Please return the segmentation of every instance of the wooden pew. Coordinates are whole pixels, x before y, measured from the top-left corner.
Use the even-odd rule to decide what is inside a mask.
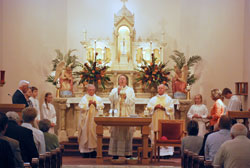
[[[12,111],[17,112],[20,118],[20,120],[22,120],[22,116],[21,111],[25,108],[25,104],[0,104],[0,112],[7,113],[7,112]]]
[[[205,168],[204,163],[204,156],[199,156],[198,159],[199,164],[199,168]]]
[[[51,153],[51,168],[57,168],[57,151],[56,150],[52,150]]]
[[[192,164],[193,162],[192,167],[193,168],[199,168],[199,155],[196,153],[194,153],[192,157]]]
[[[45,160],[46,158],[45,154],[40,154],[39,157],[39,168],[45,168]]]
[[[205,168],[213,168],[212,161],[204,161],[204,164]]]
[[[24,163],[24,168],[32,168],[30,164],[31,163]]]
[[[60,161],[60,165],[62,168],[62,158],[64,150],[64,145],[60,145],[60,149],[61,153],[60,158],[61,156]]]
[[[188,159],[187,157],[188,161],[187,168],[192,168],[193,162],[192,157],[194,153],[192,151],[188,151]]]
[[[188,162],[188,150],[185,149],[183,152],[182,161],[182,168],[187,168]]]
[[[61,168],[61,152],[60,148],[56,148],[57,154],[57,168]]]
[[[51,168],[51,153],[50,152],[46,152],[45,157],[45,167],[47,168]]]
[[[32,168],[39,168],[39,159],[37,158],[32,158],[31,165]]]

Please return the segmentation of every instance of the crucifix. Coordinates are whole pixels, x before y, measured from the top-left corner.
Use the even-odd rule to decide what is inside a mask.
[[[124,3],[123,4],[125,7],[125,3],[129,0],[122,0],[120,1]]]

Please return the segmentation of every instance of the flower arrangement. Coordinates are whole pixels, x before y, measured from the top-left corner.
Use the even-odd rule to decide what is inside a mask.
[[[77,56],[72,54],[76,49],[69,50],[65,55],[58,49],[55,50],[57,54],[56,58],[52,60],[53,68],[52,67],[52,72],[49,76],[48,74],[46,81],[51,83],[56,86],[57,82],[55,80],[56,72],[59,67],[61,68],[61,69],[66,67],[70,67],[72,71],[77,67],[81,65],[81,64],[78,60],[77,62],[78,57]],[[64,64],[61,63],[64,62]],[[74,82],[75,84],[75,81]]]
[[[167,68],[167,63],[161,63],[163,62],[156,63],[157,58],[153,55],[155,54],[153,52],[151,56],[152,57],[152,61],[149,65],[143,58],[143,64],[137,67],[139,68],[135,69],[139,72],[139,76],[140,77],[136,78],[136,82],[143,83],[141,84],[146,85],[146,87],[150,88],[154,87],[156,89],[159,84],[163,84],[167,86],[168,86],[168,82],[170,81],[169,77],[170,71],[171,70]]]
[[[171,55],[170,58],[176,63],[176,67],[180,70],[182,70],[186,65],[187,67],[187,84],[191,86],[193,84],[194,84],[197,79],[197,78],[194,73],[191,73],[191,67],[192,67],[200,61],[201,61],[201,56],[196,55],[192,56],[186,61],[186,57],[185,57],[184,53],[182,53],[176,50],[174,50],[174,55]]]
[[[87,85],[88,84],[94,84],[97,88],[100,84],[104,90],[105,88],[105,86],[110,80],[109,76],[106,74],[108,67],[109,69],[108,63],[104,62],[100,59],[97,60],[96,58],[98,54],[97,52],[95,55],[95,61],[89,60],[83,65],[82,66],[82,71],[78,72],[75,73],[80,76],[80,79],[79,84]]]

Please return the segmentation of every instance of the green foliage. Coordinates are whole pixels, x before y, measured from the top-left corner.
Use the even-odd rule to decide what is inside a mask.
[[[194,84],[197,79],[194,74],[191,74],[190,69],[192,67],[200,61],[201,61],[201,57],[197,55],[193,56],[190,57],[186,63],[186,58],[184,54],[185,53],[182,53],[176,50],[174,50],[174,55],[171,55],[170,58],[175,62],[177,67],[181,70],[185,64],[186,65],[188,66],[188,70],[187,83],[190,85]]]

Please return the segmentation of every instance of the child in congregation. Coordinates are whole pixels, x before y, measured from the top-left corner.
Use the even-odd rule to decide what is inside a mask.
[[[50,133],[54,133],[54,128],[56,124],[57,119],[56,116],[56,112],[53,104],[52,103],[53,98],[52,93],[48,92],[45,95],[44,103],[42,105],[41,112],[43,113],[41,113],[43,117],[43,119],[46,119],[50,120],[51,124],[51,127],[49,131]]]
[[[208,110],[206,106],[207,105],[202,104],[202,95],[199,94],[195,96],[194,99],[195,104],[191,106],[187,114],[187,117],[191,120],[193,119],[197,121],[199,126],[199,131],[198,136],[204,137],[202,136],[204,136],[206,132],[205,119],[206,119],[208,114]]]
[[[30,87],[29,87],[27,91],[26,90],[26,94],[25,92],[24,95],[29,106],[29,107],[33,107],[33,104],[29,98],[32,96],[32,91]]]
[[[33,86],[31,88],[32,94],[30,98],[29,99],[32,103],[33,107],[37,110],[37,114],[36,121],[37,121],[41,120],[41,116],[39,102],[37,98],[38,94],[38,88]]]

